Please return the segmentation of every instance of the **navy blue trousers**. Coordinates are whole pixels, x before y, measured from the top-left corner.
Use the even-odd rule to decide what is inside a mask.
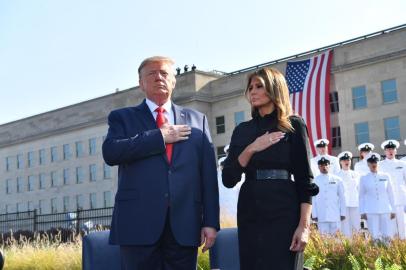
[[[183,246],[179,245],[173,235],[169,220],[169,215],[167,215],[165,227],[163,232],[158,242],[152,245],[120,246],[121,258],[121,266],[122,270],[195,270],[197,262],[197,247]]]

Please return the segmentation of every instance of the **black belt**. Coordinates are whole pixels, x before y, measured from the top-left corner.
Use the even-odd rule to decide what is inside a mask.
[[[291,175],[289,171],[288,170],[280,169],[268,169],[264,170],[257,170],[256,173],[256,180],[272,180],[276,179],[283,180],[291,180]]]

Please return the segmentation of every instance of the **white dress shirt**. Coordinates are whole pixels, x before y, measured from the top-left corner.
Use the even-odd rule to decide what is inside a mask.
[[[395,212],[393,191],[391,182],[389,174],[379,172],[375,173],[370,172],[360,178],[359,197],[359,208],[360,214],[382,214],[393,213]]]
[[[354,171],[358,173],[361,176],[363,176],[369,173],[370,171],[370,170],[367,163],[366,159],[364,159],[358,162],[354,165]]]
[[[168,122],[170,125],[174,125],[175,122],[174,117],[174,113],[172,109],[172,105],[171,100],[169,100],[164,104],[162,106],[165,110],[164,115],[168,121]],[[152,101],[147,98],[146,99],[146,103],[150,110],[155,120],[156,120],[157,116],[158,113],[155,111],[159,106]]]
[[[388,174],[391,176],[392,184],[394,195],[394,202],[396,206],[402,205],[402,206],[406,205],[406,163],[400,160],[396,159],[385,159],[379,163],[379,170]]]
[[[344,193],[344,189],[342,181],[339,177],[331,174],[321,174],[316,177],[314,181],[319,187],[319,194],[313,197],[312,218],[318,218],[318,222],[340,222],[340,217],[346,215],[346,209]]]
[[[340,170],[340,172],[336,175],[342,179],[344,188],[344,194],[346,205],[346,207],[358,207],[359,205],[359,196],[358,198],[359,190],[359,181],[360,179],[359,174],[352,170]]]

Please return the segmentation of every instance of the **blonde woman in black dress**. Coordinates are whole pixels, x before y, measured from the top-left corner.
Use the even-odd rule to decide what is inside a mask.
[[[242,270],[258,270],[262,269],[283,270],[294,270],[295,253],[303,251],[308,241],[311,211],[311,197],[318,193],[318,187],[312,183],[313,177],[309,162],[310,155],[307,128],[302,118],[292,115],[287,84],[283,75],[275,69],[265,68],[257,71],[249,76],[245,93],[251,105],[253,119],[242,123],[235,128],[231,140],[228,156],[224,163],[222,174],[223,185],[230,188],[236,185],[241,179],[242,172],[246,174],[246,179],[240,190],[237,215],[240,257],[240,265]]]

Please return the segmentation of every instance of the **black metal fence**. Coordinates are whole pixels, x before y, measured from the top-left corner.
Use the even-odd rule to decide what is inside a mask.
[[[55,229],[64,229],[78,232],[83,231],[89,231],[101,228],[109,228],[113,210],[112,206],[111,208],[104,208],[84,210],[80,209],[70,212],[47,214],[38,214],[37,210],[16,213],[0,214],[0,234],[8,233],[11,231],[15,232],[20,231],[29,231],[34,232],[43,231],[47,231]]]

